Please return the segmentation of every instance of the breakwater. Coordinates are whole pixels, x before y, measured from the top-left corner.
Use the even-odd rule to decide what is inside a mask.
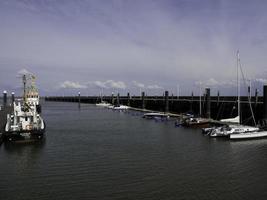
[[[210,90],[208,87],[202,97],[192,95],[190,96],[177,96],[169,95],[169,91],[165,91],[164,95],[160,96],[147,96],[144,92],[139,96],[131,96],[129,92],[126,96],[120,96],[120,94],[108,96],[103,96],[102,100],[106,101],[115,105],[120,104],[127,105],[136,108],[146,109],[165,112],[178,113],[183,113],[190,112],[206,117],[218,120],[224,118],[229,118],[237,116],[238,111],[237,110],[237,96],[220,96],[219,94],[216,96],[210,96]],[[243,123],[248,124],[252,124],[251,110],[252,108],[257,122],[262,119],[267,119],[267,86],[264,86],[264,96],[258,96],[257,93],[253,96],[249,97],[243,96],[240,97],[241,114],[241,119]],[[100,101],[100,96],[84,96],[80,95],[74,96],[55,96],[45,97],[46,101],[70,102],[85,103],[94,104]]]

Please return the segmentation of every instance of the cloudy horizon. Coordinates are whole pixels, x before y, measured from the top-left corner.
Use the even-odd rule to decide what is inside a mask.
[[[2,0],[0,4],[0,89],[20,93],[21,81],[17,78],[17,74],[24,70],[37,75],[37,82],[41,95],[61,95],[66,94],[75,95],[79,91],[85,95],[97,95],[101,91],[107,94],[114,92],[138,94],[143,90],[149,95],[162,94],[164,90],[168,90],[175,95],[190,95],[192,91],[198,95],[200,82],[202,87],[210,87],[215,95],[219,89],[222,95],[234,95],[236,91],[236,52],[240,49],[240,56],[246,79],[250,79],[253,89],[258,88],[261,94],[263,84],[267,84],[266,58],[265,53],[267,49],[267,2],[260,0],[253,1],[209,0],[149,0],[145,1],[111,0],[81,0],[77,1],[65,0],[60,1],[44,0],[40,1],[22,0]]]

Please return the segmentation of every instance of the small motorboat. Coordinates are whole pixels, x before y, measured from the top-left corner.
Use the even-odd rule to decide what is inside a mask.
[[[129,106],[121,105],[117,105],[119,106],[113,106],[113,108],[111,109],[116,110],[128,110],[129,108]]]

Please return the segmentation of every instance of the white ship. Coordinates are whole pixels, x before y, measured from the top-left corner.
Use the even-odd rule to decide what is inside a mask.
[[[41,139],[45,131],[45,123],[41,116],[39,111],[40,107],[38,90],[35,85],[35,77],[32,75],[26,74],[28,75],[23,75],[23,83],[24,87],[23,96],[23,100],[18,100],[13,103],[13,112],[7,115],[7,122],[5,126],[5,130],[4,137],[5,139],[10,141],[28,139]]]

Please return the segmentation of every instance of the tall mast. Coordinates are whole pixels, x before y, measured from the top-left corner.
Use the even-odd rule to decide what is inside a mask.
[[[201,81],[200,84],[200,89],[199,87],[200,91],[199,99],[200,103],[200,109],[199,107],[200,111],[200,118],[202,114],[201,106],[202,108],[201,103],[202,103],[201,100],[201,94],[202,96],[201,91]]]
[[[238,111],[239,123],[239,125],[241,121],[240,108],[240,89],[239,74],[239,68],[240,62],[239,53],[239,49],[237,52],[237,83],[238,101],[237,99],[238,107]]]
[[[24,73],[23,78],[23,100],[25,104],[26,101],[26,76]]]

